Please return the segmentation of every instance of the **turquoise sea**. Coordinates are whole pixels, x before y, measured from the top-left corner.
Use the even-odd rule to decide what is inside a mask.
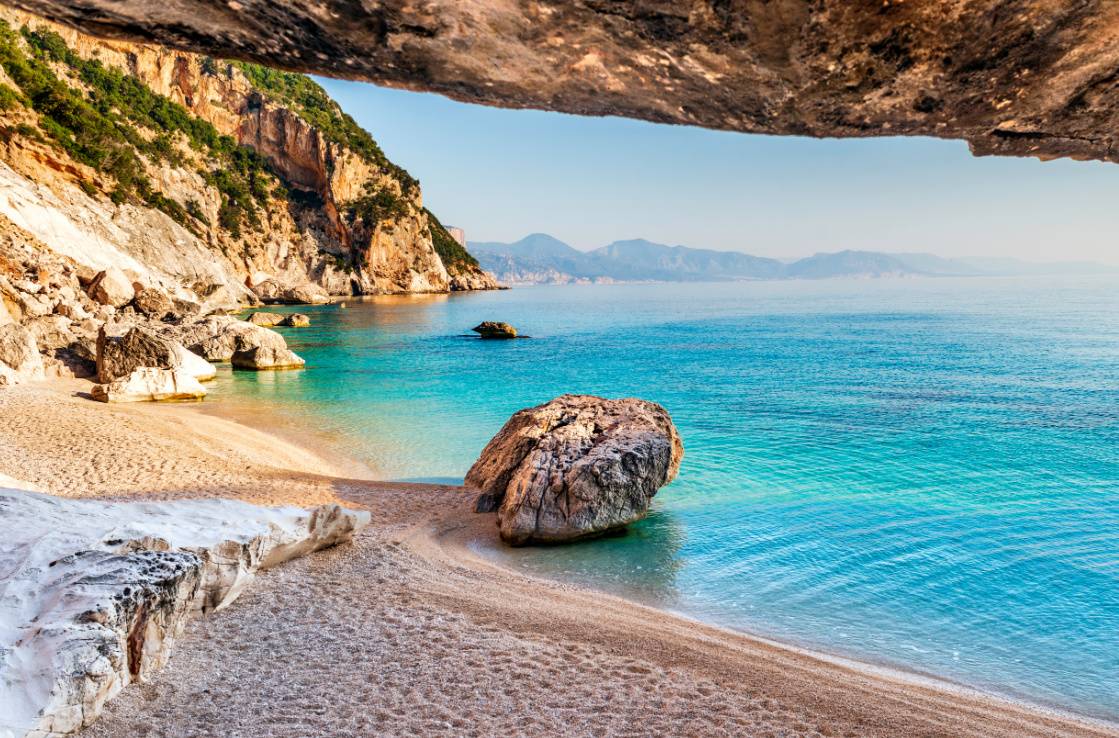
[[[284,332],[309,368],[285,373],[223,372],[214,400],[269,411],[269,424],[335,444],[387,479],[460,480],[485,443],[514,411],[568,392],[647,398],[666,405],[682,432],[687,452],[678,480],[656,496],[653,514],[625,536],[567,546],[502,552],[510,562],[549,576],[572,579],[714,622],[823,651],[946,678],[970,686],[1110,719],[1119,719],[1119,283],[1104,279],[976,278],[540,287],[455,296],[387,298],[307,309],[314,326]],[[510,321],[532,339],[486,343],[463,335],[483,318]]]

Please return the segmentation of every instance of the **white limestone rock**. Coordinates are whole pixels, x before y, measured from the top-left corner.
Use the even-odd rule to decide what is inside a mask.
[[[182,368],[170,369],[147,367],[140,367],[128,375],[104,384],[94,385],[89,392],[92,399],[103,402],[112,403],[154,401],[169,401],[200,400],[206,396],[206,390],[195,377]]]
[[[165,664],[188,619],[229,605],[253,579],[257,571],[322,548],[345,542],[369,522],[369,514],[328,504],[309,511],[293,508],[268,509],[233,500],[127,503],[67,499],[26,491],[0,487],[0,518],[4,521],[9,544],[0,548],[0,736],[52,738],[73,733],[95,721],[107,701],[130,683],[148,679]]]
[[[200,382],[212,381],[216,376],[216,367],[201,357],[187,349],[180,344],[175,344],[174,351],[179,363],[179,369],[186,372]]]

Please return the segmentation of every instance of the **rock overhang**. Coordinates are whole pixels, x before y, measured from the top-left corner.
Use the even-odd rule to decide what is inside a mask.
[[[277,3],[266,0],[168,0],[158,3],[122,3],[115,0],[10,0],[14,5],[99,35],[163,44],[222,57],[246,59],[284,68],[440,93],[459,100],[507,107],[544,109],[587,115],[612,115],[746,132],[827,137],[919,135],[966,140],[974,153],[1119,161],[1115,143],[1119,116],[1119,3],[1042,0],[889,0],[855,3],[832,0],[514,0],[457,2],[388,0],[374,4],[329,0]]]

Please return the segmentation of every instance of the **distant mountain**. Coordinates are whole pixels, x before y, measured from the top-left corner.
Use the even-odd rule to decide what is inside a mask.
[[[660,281],[695,281],[903,277],[910,276],[1012,276],[1038,274],[1119,273],[1119,267],[1075,262],[1042,264],[1010,259],[950,259],[927,253],[892,253],[852,250],[818,254],[789,263],[733,251],[718,251],[660,244],[643,239],[621,240],[588,252],[582,252],[551,236],[537,233],[512,243],[492,242],[472,242],[468,244],[484,269],[495,274],[500,281],[513,284]]]
[[[513,243],[487,242],[471,242],[471,247],[481,252],[496,254],[513,254],[523,258],[578,258],[584,254],[565,243],[547,234],[539,233],[533,233]]]
[[[904,276],[913,273],[904,261],[886,253],[847,250],[835,253],[819,253],[786,265],[782,276],[789,278],[816,279],[840,277],[868,277],[875,278],[895,276]]]
[[[668,246],[641,239],[633,239],[614,242],[587,254],[591,262],[600,267],[600,271],[618,280],[639,280],[692,281],[717,279],[770,279],[780,277],[785,266],[776,260],[752,256],[740,252],[694,249],[682,246]]]

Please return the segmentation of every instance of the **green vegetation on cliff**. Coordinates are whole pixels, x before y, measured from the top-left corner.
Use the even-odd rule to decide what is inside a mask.
[[[406,170],[390,161],[370,134],[362,128],[332,100],[323,88],[305,75],[278,70],[247,62],[235,61],[229,63],[241,71],[255,88],[275,101],[293,110],[308,123],[318,129],[326,140],[342,145],[396,179],[404,195],[409,196],[418,191],[419,183]],[[212,60],[208,60],[209,67],[216,73]]]
[[[182,163],[171,136],[181,133],[194,149],[204,153],[217,164],[206,176],[209,183],[222,193],[220,224],[235,237],[240,237],[243,223],[256,227],[259,223],[258,209],[268,197],[268,182],[274,180],[266,161],[252,149],[237,144],[231,137],[221,135],[211,124],[191,114],[186,108],[156,93],[137,79],[94,60],[86,60],[74,53],[57,33],[24,27],[21,31],[27,50],[20,46],[19,37],[5,21],[0,21],[0,63],[39,116],[39,128],[75,160],[110,176],[116,183],[110,195],[116,203],[138,200],[163,211],[188,228],[199,218],[184,206],[155,189],[145,172],[143,160]],[[86,91],[55,74],[51,63],[66,66]],[[157,134],[149,138],[138,132],[136,125]]]

